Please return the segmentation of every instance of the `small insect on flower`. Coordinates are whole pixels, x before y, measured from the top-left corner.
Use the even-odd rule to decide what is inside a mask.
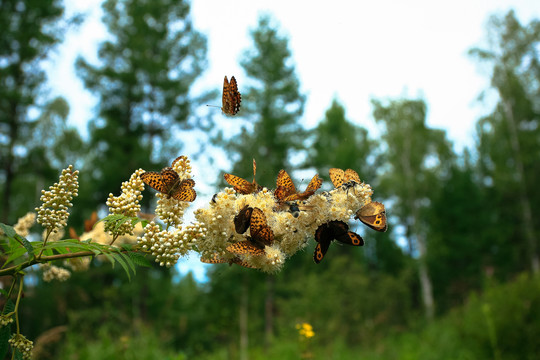
[[[226,173],[224,177],[228,184],[233,185],[234,190],[241,194],[249,194],[257,192],[262,190],[262,186],[256,183],[255,177],[256,173],[256,162],[253,158],[253,182],[250,182],[244,179],[234,175]]]
[[[377,231],[383,232],[387,231],[387,223],[385,207],[382,203],[373,201],[363,206],[356,214],[354,218],[359,220],[369,227]]]
[[[251,212],[249,230],[250,228],[250,236],[244,241],[237,242],[228,246],[227,251],[236,254],[249,254],[257,256],[263,255],[265,254],[264,247],[272,244],[274,240],[274,234],[271,228],[267,224],[266,217],[263,212],[263,211],[258,208],[254,208]]]
[[[173,170],[176,162],[184,158],[182,155],[173,161],[171,167],[166,167],[161,170],[161,172],[146,172],[140,175],[143,182],[156,190],[173,198],[180,201],[193,202],[196,197],[196,192],[194,189],[195,181],[192,179],[185,179],[181,180],[177,172]]]
[[[283,169],[279,171],[276,183],[277,187],[274,193],[274,195],[278,201],[283,202],[298,200],[304,200],[308,198],[315,193],[315,191],[321,187],[322,181],[317,174],[312,178],[305,191],[301,193],[297,192],[297,191],[291,178],[287,172]]]
[[[315,239],[317,243],[313,257],[316,264],[320,263],[323,259],[331,243],[334,239],[342,243],[357,246],[364,246],[364,241],[361,236],[348,230],[349,226],[343,221],[328,221],[330,222],[320,225],[317,229],[315,235]]]

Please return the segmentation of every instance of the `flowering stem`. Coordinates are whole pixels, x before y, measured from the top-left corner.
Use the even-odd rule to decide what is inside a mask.
[[[42,255],[48,239],[53,230],[54,229],[48,228],[47,231],[47,233],[43,242],[43,246],[40,252],[37,256],[36,259],[40,259]]]
[[[14,309],[16,323],[17,333],[18,334],[20,333],[19,320],[18,313],[18,309],[21,297],[22,297],[23,281],[24,277],[23,275],[19,275],[20,277],[19,290],[15,306],[15,311]]]

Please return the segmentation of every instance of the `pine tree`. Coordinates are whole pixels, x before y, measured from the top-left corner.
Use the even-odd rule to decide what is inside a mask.
[[[512,247],[519,252],[518,258],[526,257],[533,273],[540,272],[540,263],[538,249],[538,232],[540,223],[533,215],[533,210],[540,202],[540,192],[535,191],[540,180],[540,135],[538,98],[540,94],[540,61],[538,51],[540,40],[540,22],[536,20],[525,26],[520,24],[512,10],[504,18],[492,17],[488,25],[490,45],[488,49],[474,48],[469,51],[471,55],[489,64],[491,75],[491,85],[498,95],[498,102],[492,113],[478,122],[478,147],[480,163],[486,180],[492,184],[493,196],[499,200],[494,204],[498,210],[499,225],[506,224],[506,229],[513,229],[504,240],[519,238],[524,246]],[[516,264],[519,268],[522,261],[516,258]]]
[[[5,222],[14,222],[17,216],[23,215],[29,209],[24,204],[34,201],[34,183],[26,181],[23,192],[16,195],[15,182],[21,176],[27,162],[27,155],[23,149],[32,145],[33,135],[33,128],[36,124],[36,119],[30,116],[30,109],[41,112],[44,102],[42,90],[47,79],[40,65],[54,46],[62,41],[62,34],[73,21],[61,23],[64,13],[62,2],[55,0],[7,0],[0,2],[0,70],[0,140],[0,176],[2,187],[0,198],[2,205],[0,219]],[[19,210],[13,211],[12,205],[15,195],[20,206]]]
[[[100,64],[93,65],[80,58],[77,61],[77,69],[87,88],[99,96],[98,115],[89,127],[91,137],[86,169],[81,180],[81,198],[86,198],[90,209],[103,202],[109,193],[118,191],[120,184],[137,168],[156,170],[168,165],[177,156],[182,143],[173,137],[181,126],[185,127],[191,110],[189,89],[204,67],[206,52],[206,39],[194,29],[189,15],[190,7],[188,1],[156,0],[133,1],[109,0],[103,4],[105,14],[103,19],[112,38],[102,43],[99,49]]]

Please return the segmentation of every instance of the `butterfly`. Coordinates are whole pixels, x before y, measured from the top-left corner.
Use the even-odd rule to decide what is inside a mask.
[[[233,186],[233,187],[238,193],[245,194],[249,194],[260,191],[263,187],[257,184],[255,180],[256,170],[256,162],[253,158],[253,182],[250,182],[244,179],[234,175],[226,173],[224,176],[225,179],[228,184]]]
[[[359,220],[369,227],[377,231],[383,232],[387,231],[387,223],[385,207],[382,203],[373,201],[363,206],[356,214],[354,218]]]
[[[240,234],[242,234],[246,232],[250,225],[251,216],[253,211],[253,208],[246,204],[234,218],[234,223],[236,232]]]
[[[222,112],[228,115],[235,115],[239,110],[241,102],[241,95],[238,89],[236,80],[234,76],[231,77],[230,84],[226,75],[224,78],[222,100],[222,106],[221,108]]]
[[[304,200],[308,198],[315,193],[315,191],[321,187],[322,181],[317,174],[312,178],[305,191],[301,193],[298,193],[291,178],[287,172],[281,169],[278,174],[276,183],[277,187],[274,193],[274,195],[280,202],[284,202],[298,200]]]
[[[317,243],[313,257],[316,264],[320,263],[323,259],[331,243],[334,239],[342,243],[357,246],[363,246],[364,242],[361,236],[353,232],[349,231],[349,227],[344,221],[328,221],[330,222],[320,225],[317,229],[315,235],[315,240]]]
[[[351,169],[344,170],[336,168],[330,168],[329,171],[329,175],[332,182],[336,189],[342,186],[348,188],[354,186],[355,183],[361,183],[360,177],[357,172]]]
[[[267,224],[266,217],[263,212],[263,211],[258,208],[254,208],[251,212],[249,230],[250,228],[250,236],[244,241],[237,242],[228,246],[227,250],[232,253],[239,254],[249,254],[257,256],[264,255],[264,246],[273,244],[274,238],[274,234],[270,227]]]
[[[195,181],[192,179],[188,179],[180,180],[178,173],[172,169],[176,162],[183,158],[183,155],[174,160],[171,167],[162,168],[161,172],[144,172],[140,177],[144,183],[158,191],[180,201],[193,202],[196,197],[196,192],[194,189]]]
[[[210,258],[208,259],[200,257],[200,261],[204,263],[213,264],[227,263],[231,266],[232,264],[236,264],[247,268],[255,268],[255,267],[240,258],[241,257],[236,256],[228,260],[221,258],[216,254],[212,254],[214,255]]]

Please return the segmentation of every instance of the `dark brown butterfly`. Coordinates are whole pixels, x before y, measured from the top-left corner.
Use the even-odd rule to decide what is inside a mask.
[[[204,263],[213,264],[227,263],[231,266],[232,264],[236,264],[243,267],[250,268],[254,268],[254,266],[253,266],[240,258],[240,257],[236,256],[228,260],[226,260],[220,257],[216,254],[212,254],[214,255],[210,258],[208,259],[200,257],[200,261]]]
[[[274,235],[272,230],[267,224],[266,217],[263,212],[263,211],[258,208],[253,208],[250,219],[250,235],[247,240],[228,245],[227,250],[232,253],[239,254],[264,255],[264,247],[273,243],[274,239]]]
[[[361,236],[353,232],[349,231],[349,227],[344,221],[328,221],[330,222],[320,225],[317,229],[315,235],[315,239],[317,243],[313,257],[316,264],[320,263],[323,259],[332,241],[336,240],[342,243],[357,246],[363,246],[364,242]]]
[[[222,100],[222,106],[221,108],[222,112],[228,115],[235,115],[239,111],[241,102],[241,95],[238,89],[236,80],[234,76],[231,77],[231,81],[229,82],[226,75],[224,78]]]
[[[359,220],[369,227],[377,231],[383,232],[387,231],[387,223],[385,207],[382,203],[373,201],[363,206],[356,214],[355,218]]]
[[[234,223],[236,232],[240,234],[242,234],[246,232],[250,225],[251,216],[253,211],[253,208],[249,207],[249,205],[245,205],[240,211],[234,218]]]
[[[361,182],[360,178],[357,172],[351,169],[344,170],[336,168],[330,168],[329,171],[330,178],[335,188],[340,188],[338,187],[344,186],[347,188],[352,186],[357,183],[360,184]]]
[[[178,173],[173,170],[175,163],[185,157],[181,156],[174,160],[171,167],[162,168],[161,172],[144,172],[140,177],[143,181],[146,184],[158,191],[171,197],[177,199],[175,200],[190,202],[194,201],[196,197],[196,192],[193,188],[195,184],[195,181],[191,179],[180,180]]]
[[[291,178],[287,172],[282,169],[278,174],[276,184],[277,186],[274,195],[278,200],[282,202],[300,200],[304,200],[308,198],[315,193],[315,191],[321,187],[322,181],[317,174],[312,178],[305,191],[301,193],[297,192],[297,191]]]
[[[244,194],[249,194],[260,191],[263,187],[257,184],[255,180],[256,170],[256,162],[253,158],[253,182],[250,182],[244,179],[234,175],[226,173],[224,177],[228,184],[232,185],[235,190],[239,193]]]

